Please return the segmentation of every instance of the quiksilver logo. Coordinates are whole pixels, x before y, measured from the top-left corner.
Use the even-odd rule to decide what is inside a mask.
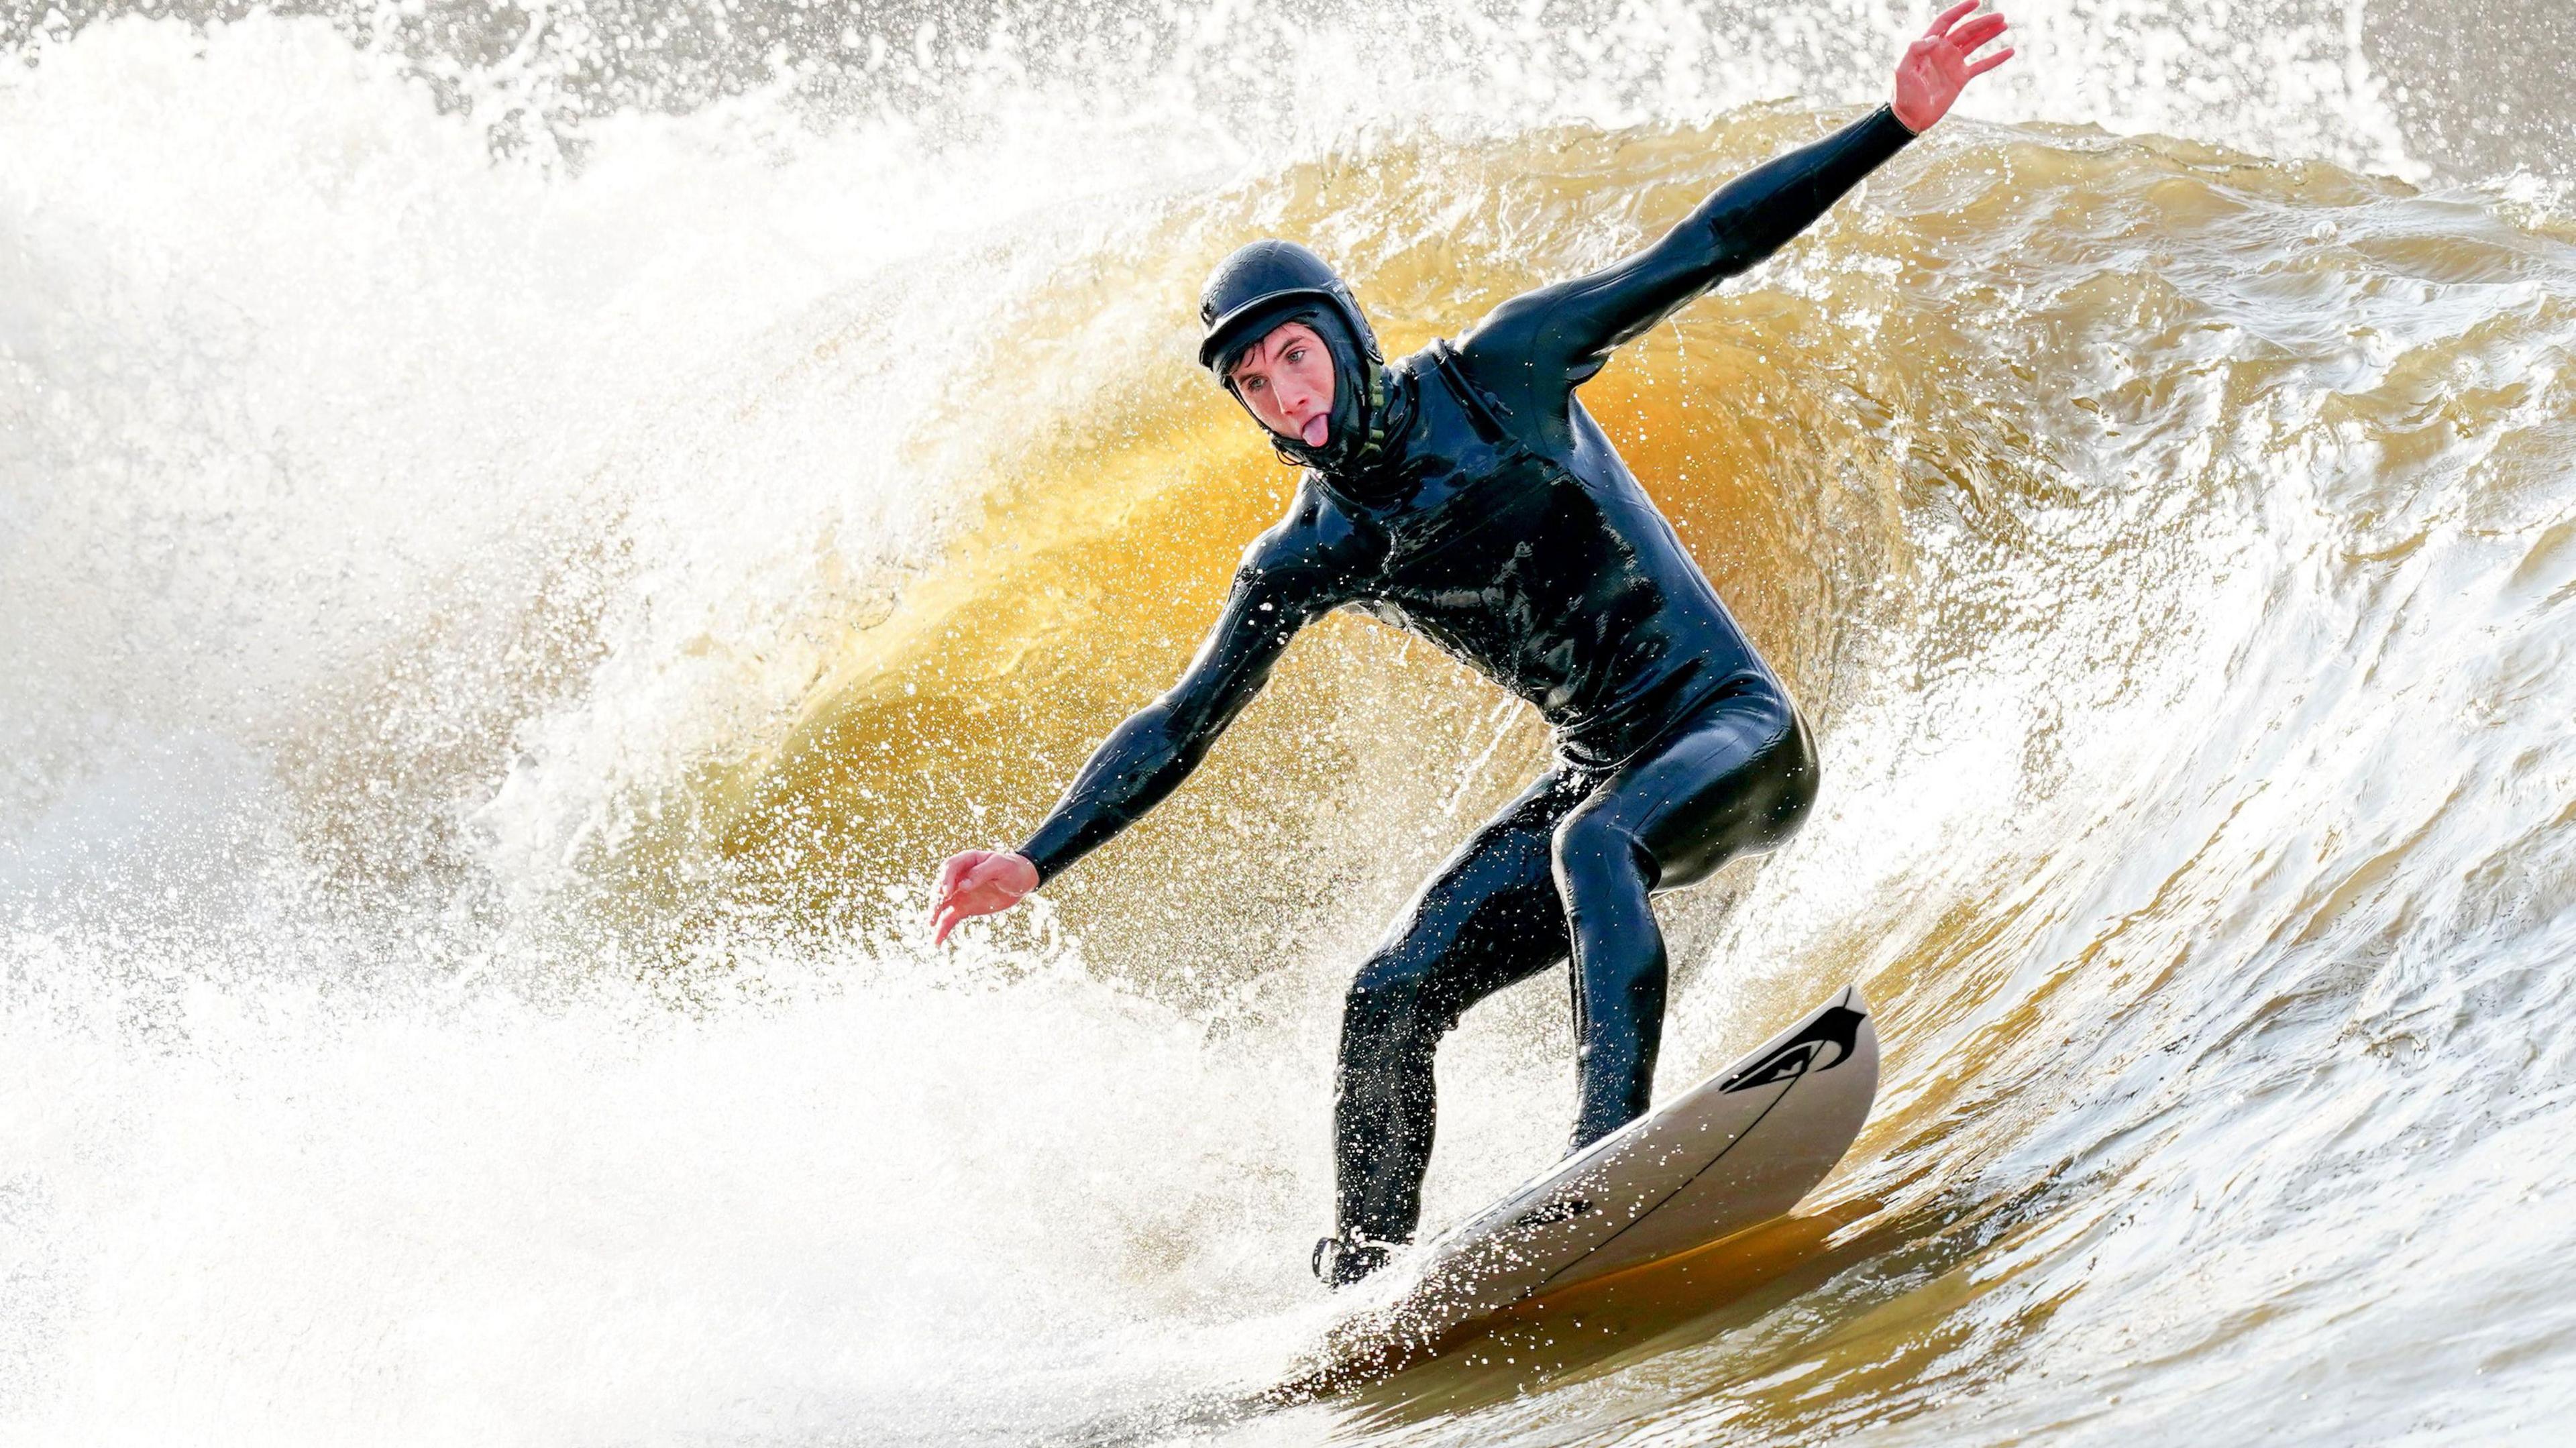
[[[1858,1027],[1865,1018],[1862,1013],[1837,1004],[1824,1011],[1792,1039],[1721,1083],[1721,1092],[1737,1092],[1794,1080],[1814,1071],[1830,1070],[1851,1056]]]

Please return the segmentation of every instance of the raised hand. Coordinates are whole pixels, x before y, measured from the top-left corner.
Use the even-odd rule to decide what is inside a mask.
[[[1958,0],[1935,18],[1923,36],[1911,44],[1897,65],[1891,106],[1898,120],[1918,135],[1943,118],[1969,81],[2003,64],[2015,53],[2009,46],[1979,59],[1973,53],[2006,31],[2008,21],[1999,13],[1973,15],[1982,0]]]
[[[969,850],[951,857],[942,865],[931,908],[935,945],[943,942],[954,927],[964,919],[998,912],[1014,905],[1039,885],[1037,866],[1018,853]]]

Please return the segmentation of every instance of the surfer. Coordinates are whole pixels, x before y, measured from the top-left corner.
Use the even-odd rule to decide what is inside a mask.
[[[962,920],[1011,907],[1175,790],[1260,687],[1298,629],[1334,608],[1352,607],[1424,636],[1533,705],[1551,725],[1557,763],[1456,852],[1356,975],[1346,1001],[1335,1091],[1336,1233],[1316,1246],[1315,1272],[1335,1287],[1364,1277],[1414,1234],[1434,1134],[1434,1048],[1473,1003],[1570,957],[1579,1085],[1570,1149],[1577,1151],[1647,1111],[1664,1010],[1668,962],[1649,896],[1701,880],[1734,856],[1777,846],[1797,827],[1817,794],[1816,750],[1798,710],[1575,394],[1619,346],[1777,250],[1950,108],[1968,81],[2010,59],[2009,47],[1979,56],[2007,22],[1958,0],[1903,54],[1888,105],[1725,185],[1655,244],[1598,272],[1508,300],[1463,336],[1388,364],[1348,286],[1314,253],[1289,241],[1256,241],[1225,259],[1204,288],[1200,358],[1304,476],[1283,520],[1248,547],[1216,625],[1176,686],[1118,726],[1019,851],[965,851],[943,864],[932,905],[936,940]]]

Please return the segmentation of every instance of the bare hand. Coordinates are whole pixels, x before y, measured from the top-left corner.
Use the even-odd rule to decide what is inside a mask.
[[[1006,910],[1038,887],[1039,877],[1036,865],[1018,853],[969,850],[951,857],[943,864],[935,888],[932,909],[934,945],[943,943],[953,928],[965,919]]]
[[[1959,0],[1937,15],[1925,34],[1910,45],[1896,68],[1891,106],[1898,120],[1918,135],[1939,121],[1956,101],[1969,80],[2005,63],[2015,52],[2008,46],[1981,59],[1972,58],[1978,49],[2004,32],[2008,23],[2000,13],[1981,14],[1961,21],[1977,9],[1982,0]]]

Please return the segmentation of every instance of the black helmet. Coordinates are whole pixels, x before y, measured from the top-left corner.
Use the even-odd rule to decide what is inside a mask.
[[[1337,311],[1372,365],[1384,361],[1376,337],[1345,283],[1320,257],[1304,246],[1284,240],[1266,239],[1239,248],[1217,267],[1203,288],[1200,315],[1204,333],[1198,356],[1202,365],[1222,374],[1224,361],[1297,311],[1320,304]]]

